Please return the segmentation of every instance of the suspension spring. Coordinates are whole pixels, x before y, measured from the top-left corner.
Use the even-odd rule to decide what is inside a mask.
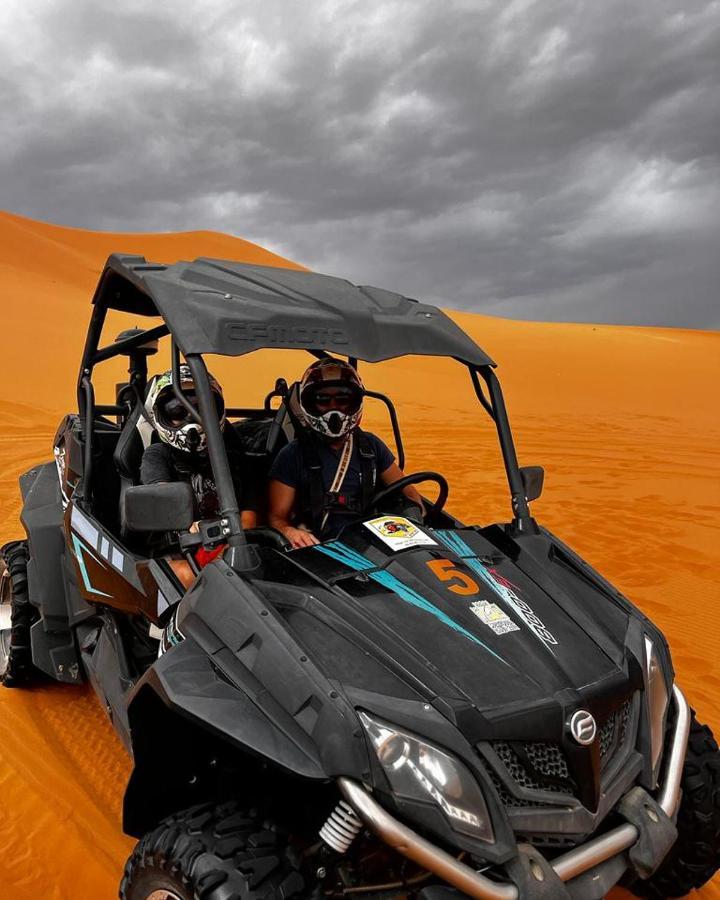
[[[358,834],[362,829],[362,823],[351,806],[341,799],[320,830],[319,835],[324,842],[339,854],[345,854]]]

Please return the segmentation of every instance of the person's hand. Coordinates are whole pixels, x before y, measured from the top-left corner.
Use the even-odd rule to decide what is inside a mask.
[[[303,547],[307,547],[319,544],[321,542],[309,531],[291,526],[280,529],[291,545],[293,549],[298,549]]]

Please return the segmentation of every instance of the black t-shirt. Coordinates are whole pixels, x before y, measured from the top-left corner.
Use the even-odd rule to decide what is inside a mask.
[[[304,468],[303,454],[299,443],[296,438],[281,450],[274,461],[269,473],[269,478],[277,480],[297,490],[308,476]],[[355,440],[349,464],[341,490],[342,494],[354,500],[360,499],[362,491],[362,467],[357,440]],[[323,441],[315,441],[314,445],[321,465],[324,491],[328,491],[334,479],[340,459],[342,448],[335,450]],[[375,453],[376,467],[378,477],[390,467],[395,460],[393,454],[380,438],[373,434],[364,431],[365,437]],[[335,513],[331,511],[320,537],[324,538],[336,534],[339,529],[348,522],[348,515],[344,513]]]
[[[163,442],[150,444],[144,451],[141,464],[141,483],[146,484],[165,482],[184,481],[192,485],[195,496],[195,515],[197,519],[211,519],[219,516],[219,506],[216,486],[207,453],[196,454],[179,450]],[[240,510],[257,510],[258,505],[255,487],[251,482],[241,453],[229,444],[227,432],[225,432],[225,441],[230,469]]]

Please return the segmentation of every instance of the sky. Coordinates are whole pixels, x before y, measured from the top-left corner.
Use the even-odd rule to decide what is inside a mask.
[[[1,0],[0,16],[0,209],[73,227],[115,231],[217,230],[244,237],[320,271],[376,285],[443,306],[523,319],[641,324],[709,329],[720,325],[720,3],[697,0],[442,0],[312,0],[202,0]]]

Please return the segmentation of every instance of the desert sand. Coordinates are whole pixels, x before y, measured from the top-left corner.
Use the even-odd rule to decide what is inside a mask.
[[[520,322],[454,312],[450,313],[498,363],[521,464],[542,464],[546,470],[545,491],[532,507],[537,518],[593,563],[663,629],[671,644],[678,680],[700,717],[720,733],[718,625],[720,554],[720,428],[715,395],[720,379],[720,334],[687,330]],[[9,900],[113,898],[133,841],[122,835],[120,822],[122,795],[131,764],[89,688],[51,685],[25,690],[0,690],[0,846],[0,896]],[[103,234],[52,226],[0,212],[0,300],[2,312],[2,379],[0,386],[0,543],[22,536],[17,475],[51,455],[51,440],[62,416],[75,408],[75,381],[94,287],[108,253],[129,251],[163,263],[209,255],[284,267],[296,265],[247,241],[207,231],[175,234]],[[456,363],[414,358],[362,369],[368,387],[390,392],[397,405],[407,453],[406,471],[437,468],[451,480],[449,508],[466,521],[484,524],[509,518],[507,491],[492,425],[475,400],[467,376]],[[258,401],[281,374],[289,380],[301,372],[307,357],[288,352],[212,362],[231,404]],[[110,401],[109,386],[123,377],[121,364],[103,375],[106,390],[97,399]],[[365,424],[387,435],[384,418],[372,409]],[[696,896],[720,898],[719,879]]]

